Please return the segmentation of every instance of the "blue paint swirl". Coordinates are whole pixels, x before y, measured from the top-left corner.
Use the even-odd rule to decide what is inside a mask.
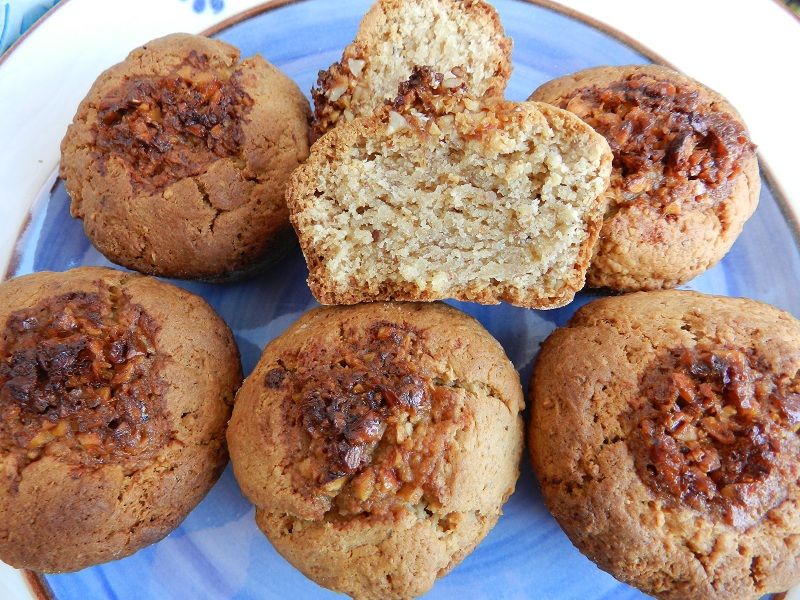
[[[224,7],[224,0],[192,0],[192,8],[196,13],[200,14],[204,12],[209,7],[214,13],[218,13],[222,11]],[[185,1],[187,0],[180,0]]]

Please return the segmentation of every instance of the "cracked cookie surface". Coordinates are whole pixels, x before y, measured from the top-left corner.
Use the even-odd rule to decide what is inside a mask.
[[[86,233],[98,249],[110,260],[141,272],[171,277],[212,279],[234,277],[278,258],[292,237],[283,195],[289,173],[307,157],[309,106],[294,82],[258,55],[241,61],[235,47],[200,36],[176,34],[152,41],[131,53],[124,61],[102,73],[83,100],[62,143],[61,176],[72,199],[71,214],[83,220]]]
[[[751,300],[710,296],[685,291],[660,291],[597,300],[579,310],[567,326],[556,331],[544,344],[534,372],[531,389],[532,417],[529,432],[531,458],[548,507],[577,548],[612,575],[659,598],[756,599],[768,593],[784,591],[798,582],[800,563],[800,516],[798,410],[800,399],[800,323],[789,314]]]
[[[224,432],[241,374],[238,352],[229,329],[205,302],[188,292],[148,277],[105,268],[85,267],[61,273],[40,272],[0,284],[0,559],[14,566],[47,572],[72,571],[125,556],[168,535],[207,493],[228,461]]]
[[[518,375],[497,342],[473,319],[443,304],[380,304],[314,309],[269,345],[239,394],[228,436],[235,475],[244,493],[256,506],[256,522],[279,552],[315,582],[358,598],[404,598],[421,594],[469,553],[495,524],[503,504],[515,487],[522,444],[522,396]]]

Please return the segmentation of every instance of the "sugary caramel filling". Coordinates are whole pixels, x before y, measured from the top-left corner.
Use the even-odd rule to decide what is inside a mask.
[[[437,503],[444,486],[442,469],[455,420],[455,391],[438,383],[419,367],[420,339],[421,333],[410,327],[379,321],[366,331],[350,332],[340,348],[310,348],[295,356],[284,356],[279,365],[267,372],[264,384],[268,388],[285,390],[287,437],[295,450],[295,485],[307,495],[328,497],[336,514],[342,516],[364,513],[386,513],[402,505],[417,503],[424,497],[427,503]]]
[[[115,156],[127,166],[134,189],[160,190],[183,178],[200,174],[216,159],[239,155],[243,139],[242,120],[252,106],[254,100],[243,90],[240,73],[211,68],[207,56],[192,51],[180,68],[165,76],[133,76],[107,95],[99,102],[95,136],[96,151],[104,167],[109,156]]]
[[[701,99],[697,91],[643,74],[636,74],[602,87],[594,86],[577,89],[560,101],[560,106],[576,114],[607,139],[614,155],[611,189],[620,192],[613,200],[622,203],[644,198],[661,206],[667,215],[679,214],[684,200],[717,202],[729,192],[730,184],[740,172],[743,158],[755,150],[743,125],[727,113],[717,110]]]
[[[164,360],[155,345],[156,325],[142,307],[132,302],[126,294],[114,288],[100,286],[97,292],[70,293],[49,298],[32,307],[19,310],[9,316],[3,328],[0,349],[0,447],[17,457],[20,467],[43,456],[52,456],[73,465],[93,465],[150,458],[169,438],[159,373]]]
[[[740,348],[690,348],[679,347],[665,353],[652,364],[643,377],[638,400],[631,415],[632,434],[629,438],[640,476],[657,492],[699,510],[712,511],[734,526],[746,526],[758,520],[785,495],[786,486],[797,479],[797,460],[800,456],[800,446],[796,432],[800,425],[800,378],[773,374],[752,351]]]

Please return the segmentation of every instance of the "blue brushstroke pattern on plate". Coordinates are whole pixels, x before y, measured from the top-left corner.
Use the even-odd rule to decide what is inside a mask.
[[[159,543],[125,559],[72,574],[46,577],[58,599],[225,598],[332,598],[337,596],[310,582],[281,558],[256,528],[253,509],[241,495],[229,468],[212,491],[176,531]],[[468,558],[437,584],[427,597],[434,599],[468,598],[537,599],[631,599],[645,596],[599,570],[573,547],[544,507],[526,458],[519,483],[497,526]],[[325,0],[309,0],[269,11],[224,31],[219,37],[241,48],[244,57],[258,52],[285,71],[307,92],[316,79],[317,71],[339,59],[343,47],[352,39],[360,19],[369,6],[369,0],[337,1],[335,11]],[[524,100],[534,88],[548,79],[592,66],[648,62],[645,57],[606,34],[556,12],[516,0],[495,1],[508,33],[514,38],[514,71],[507,93],[511,99]],[[800,296],[795,292],[800,275],[800,254],[791,231],[769,189],[764,186],[759,207],[729,254],[718,265],[684,287],[711,293],[752,297],[800,315]],[[315,304],[304,282],[307,272],[298,248],[282,263],[252,281],[221,285],[175,282],[205,297],[231,325],[241,350],[245,373],[253,368],[265,343],[285,330],[302,313]],[[60,182],[36,207],[29,229],[21,240],[18,273],[43,270],[63,270],[83,264],[111,265],[89,243],[79,222],[69,217],[68,198]],[[519,370],[526,388],[532,363],[541,341],[595,295],[583,293],[567,308],[551,311],[534,311],[503,305],[495,307],[453,303],[479,319],[502,344]],[[196,0],[192,6],[206,10],[206,3]],[[213,10],[220,3],[212,1],[207,6]]]

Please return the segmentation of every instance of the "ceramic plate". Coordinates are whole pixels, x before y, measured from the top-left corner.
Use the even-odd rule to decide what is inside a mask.
[[[229,468],[208,496],[170,536],[130,557],[76,573],[43,578],[58,600],[93,598],[332,598],[337,596],[311,583],[277,554],[255,526],[253,508],[241,494]],[[645,597],[596,568],[573,547],[546,510],[526,459],[517,490],[505,507],[505,513],[481,545],[431,591],[428,598],[522,598],[629,599]],[[307,92],[314,82],[318,71],[338,59],[372,0],[343,0],[334,4],[320,0],[307,0],[257,8],[212,27],[211,34],[240,48],[244,56],[258,52],[289,75]],[[652,55],[611,34],[553,8],[516,0],[494,0],[508,34],[514,39],[514,71],[506,95],[520,101],[545,80],[592,66],[651,62]],[[684,287],[710,293],[754,298],[800,315],[800,250],[788,206],[764,184],[759,207],[729,254],[715,267]],[[298,248],[283,262],[253,281],[222,285],[174,282],[206,298],[231,326],[239,345],[246,374],[255,366],[262,348],[315,303],[305,284],[307,270]],[[69,217],[69,200],[61,182],[55,179],[56,164],[42,161],[39,172],[51,175],[38,198],[19,198],[31,210],[11,258],[7,276],[45,270],[61,271],[80,265],[110,265],[89,243],[79,222]],[[479,319],[502,344],[526,383],[541,341],[594,295],[582,292],[567,308],[550,311],[526,310],[505,305],[488,307],[464,303],[454,304]],[[190,0],[190,4],[163,0],[164,10],[193,10],[207,26],[228,16],[221,0]],[[67,110],[71,116],[84,87]],[[42,124],[29,124],[28,135],[35,133]],[[98,73],[88,73],[82,78],[90,82]],[[57,135],[54,148],[46,155],[57,156]]]

